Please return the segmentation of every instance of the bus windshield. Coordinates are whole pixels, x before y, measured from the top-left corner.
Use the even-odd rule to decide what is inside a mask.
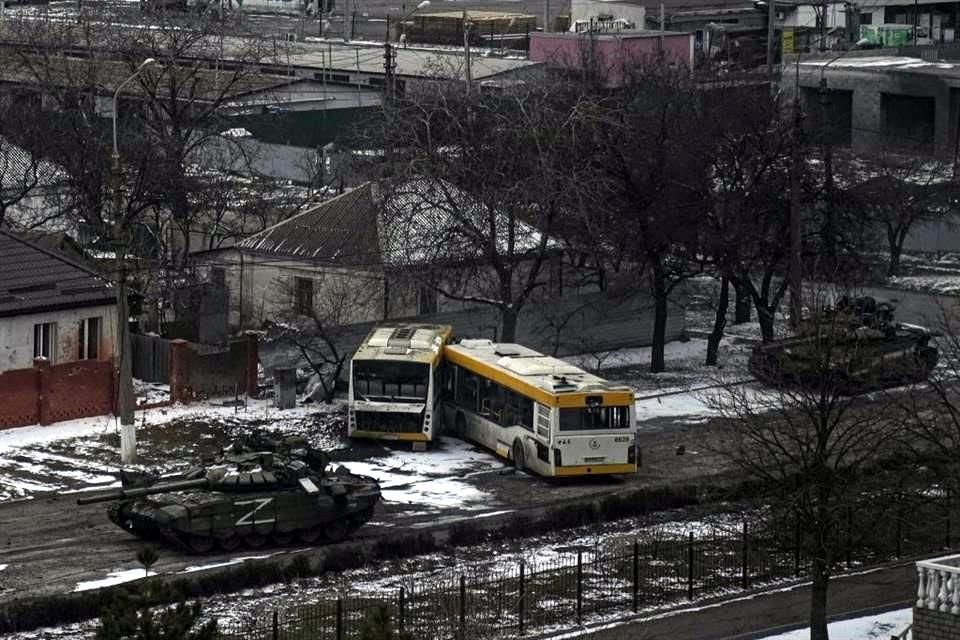
[[[353,365],[353,390],[355,399],[396,402],[421,402],[426,401],[430,371],[430,364],[382,360],[354,360]]]
[[[629,406],[609,406],[605,407],[563,408],[559,412],[559,431],[623,429],[629,428]]]

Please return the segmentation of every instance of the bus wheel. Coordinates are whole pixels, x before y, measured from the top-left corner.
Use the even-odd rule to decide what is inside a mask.
[[[456,436],[461,439],[466,439],[466,429],[465,418],[462,413],[458,412],[455,419],[454,431]]]
[[[512,455],[515,468],[519,473],[525,470],[525,454],[523,445],[521,440],[519,439],[514,441],[512,448]]]

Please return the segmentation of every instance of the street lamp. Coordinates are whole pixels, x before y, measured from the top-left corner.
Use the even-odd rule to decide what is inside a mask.
[[[121,464],[133,464],[136,460],[136,440],[134,420],[134,399],[132,379],[132,362],[129,329],[129,316],[126,285],[126,232],[122,210],[123,203],[122,184],[122,174],[118,147],[117,126],[118,100],[122,88],[135,79],[147,68],[156,64],[156,59],[146,58],[135,71],[119,85],[114,93],[112,117],[113,147],[112,157],[114,185],[114,224],[113,235],[117,266],[117,287],[116,291],[117,313],[117,335],[119,369],[118,374],[118,391],[117,402],[121,425]]]
[[[401,17],[401,34],[398,42],[405,48],[406,46],[406,20],[418,11],[427,7],[431,4],[431,0],[422,0],[418,5]]]

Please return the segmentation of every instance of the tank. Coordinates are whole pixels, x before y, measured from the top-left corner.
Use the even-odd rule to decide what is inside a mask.
[[[332,472],[325,452],[310,448],[301,438],[270,438],[259,434],[245,437],[219,453],[210,463],[192,468],[180,474],[159,479],[156,474],[121,473],[123,489],[76,500],[78,504],[109,502],[108,516],[112,522],[138,537],[174,545],[193,553],[204,554],[215,550],[232,551],[241,547],[253,548],[301,543],[339,542],[371,519],[380,496],[380,487],[374,479],[349,473],[341,467]]]
[[[869,296],[853,299],[843,298],[836,307],[803,324],[795,336],[754,347],[749,362],[749,370],[758,380],[775,385],[789,384],[816,385],[825,373],[833,374],[840,393],[851,395],[926,380],[938,361],[938,350],[929,343],[934,334],[926,328],[894,321],[894,306],[889,303],[878,303]],[[826,368],[821,360],[829,357]]]

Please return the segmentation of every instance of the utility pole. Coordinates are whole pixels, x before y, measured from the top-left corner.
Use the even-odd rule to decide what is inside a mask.
[[[470,38],[470,31],[471,25],[468,19],[468,15],[466,9],[463,12],[463,27],[465,58],[465,70],[466,92],[467,96],[470,96],[471,92],[472,78],[471,59]]]
[[[802,287],[801,254],[802,247],[801,230],[800,183],[802,128],[802,116],[799,95],[795,95],[793,105],[793,127],[790,178],[790,209],[789,213],[790,235],[790,255],[789,278],[790,300],[790,323],[792,327],[797,328],[802,318]]]
[[[543,32],[546,33],[550,32],[549,20],[550,6],[550,0],[545,0],[544,17],[544,23]]]
[[[818,89],[818,93],[820,112],[820,125],[821,149],[824,165],[824,194],[825,216],[823,231],[826,251],[826,269],[831,275],[837,266],[836,235],[836,224],[833,194],[832,137],[831,127],[828,126],[830,100],[828,91],[826,78],[821,77]]]
[[[772,84],[774,81],[773,65],[775,52],[774,51],[775,27],[776,11],[774,0],[767,0],[768,7],[767,44],[767,48],[766,57],[768,81]]]
[[[114,194],[113,237],[117,274],[116,302],[117,306],[117,342],[119,346],[118,360],[117,407],[121,425],[121,463],[126,464],[136,463],[136,442],[134,412],[134,397],[132,381],[132,372],[127,285],[126,255],[128,248],[128,235],[123,212],[123,178],[119,155],[114,154],[112,160],[113,190]]]
[[[393,51],[391,43],[389,41],[384,44],[384,69],[385,73],[384,94],[384,98],[385,106],[389,106],[393,103],[395,87],[394,79],[395,61],[395,55]]]
[[[826,27],[829,7],[828,0],[823,0],[821,6],[821,15],[819,41],[819,51],[826,51]]]

